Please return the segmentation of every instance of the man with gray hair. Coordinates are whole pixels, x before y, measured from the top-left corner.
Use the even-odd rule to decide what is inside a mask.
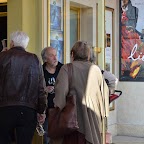
[[[10,36],[10,50],[6,51],[0,53],[0,116],[1,114],[0,123],[0,143],[5,144],[11,143],[10,139],[10,132],[15,128],[16,136],[16,140],[17,144],[31,144],[35,129],[38,121],[41,125],[45,120],[45,112],[47,105],[47,94],[45,90],[45,83],[42,66],[38,58],[35,54],[30,53],[25,50],[29,42],[29,38],[25,32],[19,31],[15,31]]]
[[[55,92],[54,87],[56,79],[60,69],[63,64],[62,65],[59,61],[58,63],[57,54],[57,50],[55,48],[51,47],[46,47],[42,50],[41,54],[44,65],[43,63],[44,78],[45,76],[46,86],[47,86],[46,89],[48,93],[48,109],[54,108],[54,105],[53,100],[55,96]],[[47,117],[44,124],[44,128],[46,132],[47,132],[48,126],[48,122]],[[47,133],[46,134],[45,132],[44,139],[44,144],[48,144],[49,139],[48,141]]]

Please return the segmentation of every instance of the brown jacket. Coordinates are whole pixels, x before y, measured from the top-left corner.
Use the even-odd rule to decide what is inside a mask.
[[[47,102],[47,95],[45,91],[44,90],[45,84],[42,67],[41,64],[36,55],[25,51],[25,49],[21,47],[14,47],[9,50],[4,52],[0,52],[0,107],[11,106],[17,105],[18,106],[26,106],[35,109],[39,113],[43,113],[46,108]]]
[[[77,111],[79,127],[79,132],[85,135],[85,138],[89,143],[94,144],[102,144],[102,140],[101,133],[103,133],[102,123],[103,123],[102,119],[104,119],[104,117],[108,116],[109,106],[109,91],[107,86],[102,75],[101,70],[95,65],[90,64],[92,63],[79,61],[74,61],[72,64],[73,71],[72,78],[72,83],[71,81],[72,88],[71,93],[75,93],[77,97]],[[66,102],[66,97],[68,93],[69,89],[68,74],[68,69],[67,65],[64,65],[61,69],[57,78],[57,80],[55,86],[55,97],[54,101],[55,105],[62,109],[65,106]]]

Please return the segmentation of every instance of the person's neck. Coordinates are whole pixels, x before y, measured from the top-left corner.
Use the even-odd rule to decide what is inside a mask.
[[[46,64],[45,69],[46,67],[46,69],[49,73],[54,74],[56,70],[56,67],[51,66]]]

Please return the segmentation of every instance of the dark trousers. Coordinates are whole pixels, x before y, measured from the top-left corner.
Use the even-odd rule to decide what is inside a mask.
[[[43,137],[43,144],[49,144],[50,138],[48,136],[48,117],[46,117],[45,121],[43,126],[44,126],[45,133]]]
[[[65,136],[64,135],[63,144],[86,144],[87,142],[85,138],[85,135],[77,131],[73,132],[72,134]]]
[[[27,107],[21,106],[10,106],[8,107],[0,107],[0,144],[11,144],[11,137],[13,130],[15,130],[15,134],[16,144],[31,144],[35,129],[36,129],[37,119],[37,114],[35,110]]]

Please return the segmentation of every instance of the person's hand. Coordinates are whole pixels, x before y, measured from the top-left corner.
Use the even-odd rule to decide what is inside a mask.
[[[6,47],[4,48],[3,48],[1,52],[6,51],[9,49]]]
[[[3,48],[7,47],[7,39],[4,39],[1,41],[2,43]]]
[[[46,116],[46,114],[41,114],[37,113],[37,120],[39,124],[43,124],[45,120]]]
[[[46,89],[45,89],[47,93],[52,93],[50,92],[54,91],[54,86],[47,86]]]

